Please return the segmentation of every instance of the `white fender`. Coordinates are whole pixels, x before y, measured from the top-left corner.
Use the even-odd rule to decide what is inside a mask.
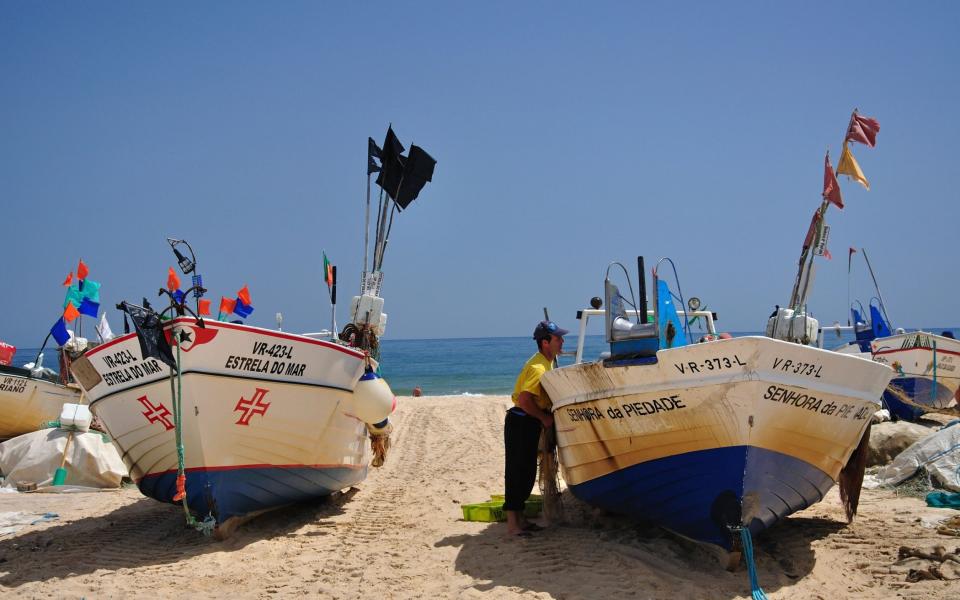
[[[389,386],[384,380],[371,370],[367,370],[358,382],[354,390],[352,413],[363,422],[372,424],[381,422],[385,419],[396,409],[396,398]]]

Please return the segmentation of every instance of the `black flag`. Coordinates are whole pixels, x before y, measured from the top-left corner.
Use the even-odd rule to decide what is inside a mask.
[[[144,359],[152,357],[158,359],[176,370],[177,366],[170,346],[163,332],[159,315],[150,309],[128,303],[124,301],[117,307],[129,315],[134,325],[140,345],[141,353]]]
[[[397,189],[402,179],[405,159],[402,155],[404,148],[394,133],[391,125],[388,129],[381,152],[381,171],[376,182],[390,197],[396,199]]]
[[[382,159],[382,152],[375,142],[372,138],[368,138],[368,175],[381,170],[380,165],[379,167],[373,158]]]
[[[401,209],[405,209],[418,195],[427,182],[431,181],[436,163],[434,159],[421,148],[415,145],[411,145],[409,154],[405,161],[400,187],[395,200]]]

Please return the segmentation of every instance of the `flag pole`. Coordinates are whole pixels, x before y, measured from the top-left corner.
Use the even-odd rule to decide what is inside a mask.
[[[865,248],[861,248],[866,262],[877,293],[881,308],[883,312],[884,317],[887,321],[889,327],[890,322],[881,293],[870,262],[868,258],[866,253]]]
[[[331,302],[331,340],[335,340],[337,330],[335,313],[336,309],[336,296],[337,274],[337,268],[335,265],[331,265],[332,277],[333,281],[329,290]]]
[[[848,250],[848,277],[847,304],[846,309],[848,325],[849,327],[851,324],[850,312],[851,310],[851,303],[850,299],[851,293],[851,269],[853,249]]]
[[[368,154],[367,182],[366,193],[365,231],[364,242],[364,257],[363,270],[365,274],[367,270],[368,258],[369,232],[370,208],[371,174],[369,170],[369,163],[370,159]]]

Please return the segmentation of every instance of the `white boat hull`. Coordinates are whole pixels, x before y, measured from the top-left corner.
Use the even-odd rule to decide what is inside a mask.
[[[891,384],[916,404],[937,408],[955,407],[958,403],[958,389],[960,385],[960,340],[924,332],[912,332],[876,339],[871,342],[873,360],[890,366],[896,373]],[[903,404],[896,395],[888,392],[883,398],[896,415],[906,419],[921,415],[923,410]]]
[[[192,318],[178,318],[166,326],[168,330],[184,328],[191,334],[179,352],[180,378],[173,377],[173,391],[168,367],[154,358],[143,359],[137,337],[129,334],[86,353],[102,381],[88,388],[92,408],[114,440],[135,481],[146,495],[162,501],[174,502],[178,461],[175,436],[174,397],[180,395],[187,502],[200,519],[211,515],[218,523],[310,497],[322,496],[364,480],[369,459],[365,424],[351,414],[353,390],[367,363],[362,352],[327,342],[253,327],[210,321],[201,329]]]
[[[79,401],[80,391],[78,387],[63,385],[42,379],[33,378],[24,373],[19,373],[22,369],[10,369],[0,373],[0,440],[14,437],[40,429],[44,423],[57,420],[60,416],[64,403],[75,403]]]

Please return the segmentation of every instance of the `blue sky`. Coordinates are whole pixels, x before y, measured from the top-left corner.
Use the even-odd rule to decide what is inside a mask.
[[[284,330],[313,331],[329,325],[329,306],[320,268],[323,248],[340,269],[339,324],[346,322],[349,297],[357,292],[363,257],[366,137],[380,141],[390,122],[404,144],[419,144],[438,160],[433,183],[396,220],[384,264],[389,338],[528,336],[546,305],[556,321],[573,328],[575,311],[600,294],[606,264],[619,259],[634,271],[637,254],[674,259],[685,295],[696,295],[720,315],[719,327],[734,331],[761,329],[774,305],[788,302],[803,235],[821,196],[824,151],[836,162],[852,108],[881,121],[877,148],[852,148],[873,189],[840,178],[846,209],[829,211],[831,261],[820,260],[810,309],[823,321],[846,320],[848,246],[867,248],[895,326],[957,325],[951,313],[957,296],[956,231],[959,222],[956,139],[960,138],[960,5],[951,2],[663,3],[220,2],[106,3],[8,2],[0,4],[0,170],[5,293],[0,296],[0,339],[25,347],[38,345],[60,313],[63,278],[81,256],[98,282],[115,331],[121,327],[115,302],[155,297],[173,263],[166,236],[190,241],[214,303],[248,283],[255,309],[250,324],[274,327],[274,313],[284,313]],[[866,302],[874,292],[860,255],[854,262],[853,295]]]

